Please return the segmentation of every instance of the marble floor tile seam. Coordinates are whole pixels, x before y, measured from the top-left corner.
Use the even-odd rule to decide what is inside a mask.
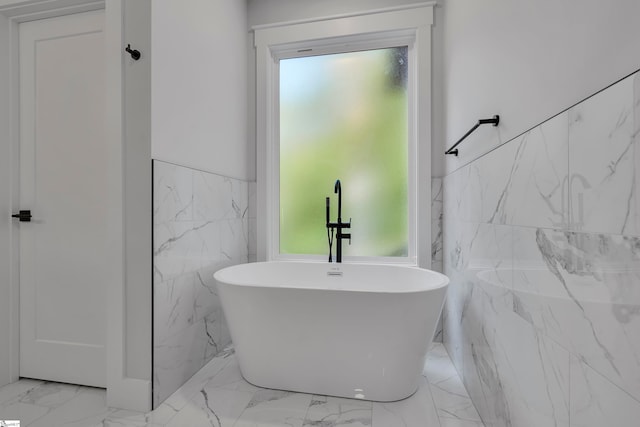
[[[237,420],[233,423],[233,427],[240,422],[247,411],[256,406],[260,404],[252,405],[256,396],[260,393],[267,393],[270,391],[275,393],[279,392],[283,392],[287,393],[291,395],[297,394],[302,395],[306,395],[310,396],[310,401],[305,410],[304,416],[302,418],[302,426],[307,425],[309,414],[309,410],[313,403],[313,399],[316,395],[304,393],[299,393],[291,391],[280,390],[276,389],[261,388],[253,392],[253,396],[249,402],[238,416]],[[324,424],[321,425],[324,427]]]
[[[326,411],[327,418],[324,425],[333,426],[340,426],[345,424],[341,407],[360,407],[358,411],[365,415],[362,419],[365,426],[368,423],[374,424],[373,408],[379,402],[372,402],[368,405],[362,406],[362,401],[337,398],[330,396],[323,396],[304,393],[298,393],[288,392],[283,396],[297,398],[299,403],[297,408],[291,407],[292,412],[296,412],[299,421],[306,425],[316,425],[314,419],[319,416],[317,412],[310,417],[310,411],[314,397],[320,401],[324,401],[325,407],[319,407],[320,416],[324,416],[323,411]],[[145,414],[141,413],[133,419],[130,417],[121,417],[114,413],[118,411],[105,407],[104,421],[106,425],[145,426],[164,426],[171,422],[181,411],[186,410],[185,405],[181,408],[171,408],[175,412],[171,417],[163,419],[161,422],[153,417],[153,411]],[[208,364],[203,367],[203,373],[197,372],[193,377],[200,376],[199,381],[196,377],[197,382],[204,380],[206,378],[205,382],[196,386],[195,388],[203,388],[225,370],[226,366],[235,355],[224,357],[227,358],[225,365],[209,378],[206,372]],[[436,417],[443,426],[451,420],[440,421],[442,417],[436,401],[431,391],[432,385],[424,374],[426,390],[429,394],[430,404],[425,404],[434,407],[436,411]],[[243,416],[251,404],[249,402],[237,417],[231,425],[235,425]],[[253,393],[252,401],[258,393],[268,394],[268,392],[261,388]],[[446,362],[452,366],[451,360],[445,347],[440,344],[445,351],[446,356]],[[38,421],[42,422],[46,421],[47,413],[41,417],[38,417]],[[199,392],[193,390],[188,399],[192,398]],[[476,425],[480,425],[476,420],[468,420]],[[288,409],[285,405],[282,410],[286,413]],[[24,394],[24,390],[22,393],[17,393],[16,397]],[[52,407],[42,409],[52,410]],[[305,404],[307,397],[309,402]],[[457,373],[454,366],[453,371]],[[453,418],[457,415],[453,413]],[[350,415],[345,416],[348,419]],[[466,421],[461,418],[460,421]],[[99,418],[101,415],[96,414]]]
[[[286,392],[289,396],[298,395],[302,396],[305,395],[309,396],[310,403],[306,406],[304,416],[300,421],[302,421],[303,425],[315,425],[308,415],[311,408],[312,400],[315,395],[325,399],[341,399],[343,403],[350,399],[343,399],[330,396],[308,394],[304,393]],[[242,424],[242,420],[247,410],[250,410],[251,403],[250,401],[238,416],[233,425],[237,425],[238,421]],[[270,393],[269,389],[261,388],[254,392],[251,400],[253,401],[255,396],[260,393]],[[327,426],[342,425],[329,422],[322,424]],[[352,404],[356,406],[361,404],[359,400],[354,400]],[[215,375],[217,376],[223,374],[224,368]],[[208,384],[215,381],[215,376],[209,380]],[[372,410],[373,406],[377,402],[371,402],[371,408],[368,410]],[[224,389],[227,385],[221,385],[220,388]],[[277,393],[279,390],[271,390],[271,392]],[[371,413],[371,422],[373,422],[373,416]],[[233,364],[229,364],[230,367]]]
[[[109,411],[104,420],[109,426],[111,423],[119,425],[140,426],[144,425],[147,426],[163,426],[169,424],[174,417],[177,416],[177,413],[169,419],[165,420],[162,424],[153,422],[152,419],[147,422],[143,422],[132,420],[123,419],[118,417],[114,417],[112,411]],[[307,406],[303,420],[303,425],[314,425],[309,417],[309,413],[310,405]],[[241,419],[243,415],[249,406],[248,404],[239,415],[232,425],[235,425],[237,421]],[[47,417],[47,413],[41,417],[31,420],[31,422],[40,421]],[[371,411],[372,408],[368,409],[366,408],[360,408],[361,411]],[[329,423],[321,424],[329,426],[340,424],[333,424]],[[139,414],[145,419],[149,419],[149,417],[145,417],[143,413]],[[53,408],[42,408],[51,411]],[[373,422],[373,417],[371,414],[371,422]],[[373,402],[375,405],[377,402]]]
[[[234,356],[230,345],[228,345],[199,370],[194,373],[182,386],[163,401],[158,406],[155,410],[158,410],[163,405],[168,406],[171,410],[175,411],[174,417],[179,411],[183,409],[186,404],[212,381],[223,372]],[[216,370],[214,374],[210,376],[209,371]],[[198,387],[193,387],[194,382],[200,385]],[[181,404],[176,406],[176,401]],[[174,397],[181,394],[179,398]]]
[[[472,406],[477,416],[476,420],[472,418],[467,419],[463,419],[458,417],[448,417],[442,416],[438,413],[441,424],[441,427],[448,426],[451,421],[458,421],[464,425],[468,424],[469,426],[480,427],[490,426],[490,424],[486,424],[482,416],[475,406],[475,402],[469,397]]]
[[[456,373],[464,385],[464,381],[463,376],[462,376],[460,371],[464,372],[464,367],[462,362],[461,361],[462,365],[460,369],[453,363],[453,359],[451,359],[449,352],[446,348],[446,344],[445,346],[446,341],[443,336],[443,346],[449,356],[452,365]],[[465,388],[466,390],[466,386],[465,384]]]
[[[438,411],[438,416],[441,418],[454,418],[463,419],[469,421],[480,421],[481,419],[480,415],[472,399],[467,395],[462,395],[442,388],[438,389],[448,396],[453,396],[455,402],[447,401],[450,405],[454,402],[456,410],[461,407],[466,416],[461,416],[459,412],[456,412],[450,408],[445,406],[442,402],[433,396],[433,387],[439,387],[434,384],[430,384],[432,399],[435,406]]]
[[[431,351],[439,352],[442,351],[446,356],[446,362],[453,368],[452,375],[435,381],[430,381],[429,376],[425,373],[423,374],[427,379],[429,385],[434,406],[437,410],[441,425],[446,424],[442,422],[442,418],[451,419],[458,419],[465,422],[474,423],[480,423],[484,424],[475,404],[469,395],[460,376],[455,367],[446,348],[447,347],[442,344],[432,346]],[[467,400],[466,404],[469,405],[467,413],[471,412],[472,417],[468,418],[460,418],[459,414],[451,413],[451,417],[443,416],[442,413],[445,409],[440,407],[439,403],[434,395],[434,386],[445,393],[453,395],[460,399]],[[457,393],[439,385],[452,381],[457,382],[456,386],[463,390],[465,394]]]
[[[437,421],[438,419],[439,426],[437,427],[442,427],[443,424],[441,415],[440,414],[440,408],[439,408],[435,399],[433,395],[432,389],[432,385],[427,378],[427,383],[429,387],[429,394],[432,406],[432,407],[436,409]]]
[[[170,423],[173,418],[178,414],[180,410],[182,410],[184,406],[177,410],[169,405],[166,406],[164,402],[156,408],[150,412],[146,413],[141,413],[145,418],[145,420],[149,420],[149,425],[150,427],[158,425],[163,427]],[[161,417],[163,422],[157,422],[153,419],[158,417],[167,406],[175,413],[170,414],[170,416],[165,417]]]
[[[248,402],[242,410],[237,416],[232,425],[234,427],[237,423],[242,417],[253,401],[253,400],[258,392],[257,390],[252,392],[251,397]],[[220,375],[224,370],[226,368],[228,368],[231,363],[231,361],[222,369],[207,383],[213,382],[216,376]],[[225,390],[225,388],[221,386],[222,387],[215,387],[217,388]],[[202,389],[204,390],[206,388],[206,384]],[[235,355],[232,355],[231,358],[235,357]],[[237,392],[237,389],[233,390]],[[241,378],[244,380],[244,377]],[[229,390],[231,389],[226,389]]]

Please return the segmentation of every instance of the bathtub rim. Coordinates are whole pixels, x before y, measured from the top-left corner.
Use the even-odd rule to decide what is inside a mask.
[[[339,264],[308,260],[273,260],[271,261],[263,261],[233,265],[221,269],[215,272],[213,276],[216,282],[232,286],[294,290],[305,290],[346,292],[367,293],[392,294],[406,294],[426,292],[448,287],[450,281],[449,277],[436,271],[416,266],[403,264],[357,263],[345,263]],[[228,280],[221,276],[228,275],[231,270],[246,268],[250,265],[255,265],[258,264],[297,264],[295,265],[307,264],[316,266],[324,264],[327,268],[327,271],[340,271],[340,266],[373,266],[377,268],[405,269],[424,272],[433,276],[436,280],[423,288],[415,289],[399,289],[391,287],[382,289],[367,289],[309,286],[277,285],[265,285],[236,280]]]

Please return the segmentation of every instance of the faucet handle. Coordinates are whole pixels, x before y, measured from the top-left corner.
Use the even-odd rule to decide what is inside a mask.
[[[342,236],[343,238],[348,239],[349,239],[349,245],[351,245],[351,233],[343,233]],[[351,224],[351,217],[349,220],[349,223],[345,223],[345,228],[350,228]]]

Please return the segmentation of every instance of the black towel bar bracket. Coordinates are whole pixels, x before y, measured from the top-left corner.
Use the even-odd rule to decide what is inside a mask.
[[[461,138],[452,146],[445,152],[446,155],[451,154],[458,156],[458,149],[456,149],[457,146],[481,125],[486,124],[493,124],[493,127],[498,126],[500,118],[499,115],[494,115],[493,118],[487,119],[481,119]]]

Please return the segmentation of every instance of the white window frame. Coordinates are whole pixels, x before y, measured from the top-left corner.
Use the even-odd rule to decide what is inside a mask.
[[[329,17],[310,20],[254,27],[256,55],[256,72],[257,216],[256,226],[257,256],[258,261],[290,259],[326,261],[328,256],[280,254],[279,247],[279,93],[279,60],[299,56],[405,45],[409,47],[409,82],[408,87],[409,115],[409,198],[408,257],[344,257],[344,262],[368,262],[404,264],[430,268],[431,260],[431,208],[431,31],[434,3],[423,3],[354,14]],[[332,195],[332,188],[327,188],[327,195]]]

